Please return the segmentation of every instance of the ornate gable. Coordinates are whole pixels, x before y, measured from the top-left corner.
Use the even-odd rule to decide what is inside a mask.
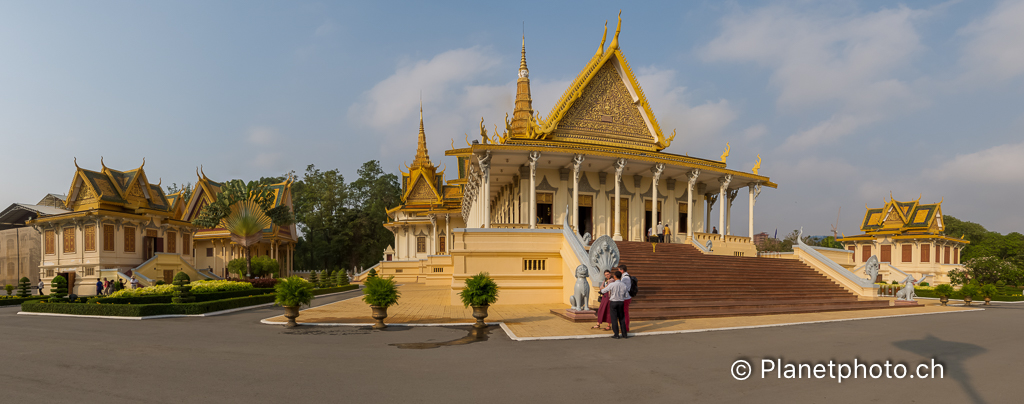
[[[432,203],[438,201],[442,198],[430,183],[425,176],[419,174],[413,182],[413,185],[409,187],[403,199],[408,203],[411,202]]]

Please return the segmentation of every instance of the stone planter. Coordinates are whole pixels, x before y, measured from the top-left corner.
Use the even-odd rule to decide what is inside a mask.
[[[377,321],[371,328],[378,329],[383,329],[387,327],[383,320],[388,317],[387,311],[387,307],[377,306],[371,306],[372,312],[372,318]]]
[[[967,297],[964,297],[965,306],[969,306],[971,305],[972,299],[970,296],[965,296]]]
[[[985,297],[984,301],[985,301],[984,305],[990,305],[991,299],[990,297]]]
[[[487,317],[488,313],[487,312],[489,305],[484,305],[480,306],[473,306],[473,311],[472,316],[478,321],[472,326],[475,328],[486,328],[486,324],[483,320]]]
[[[946,306],[948,302],[948,297],[946,296],[941,296],[939,300],[942,306]]]
[[[298,326],[297,322],[294,320],[299,316],[299,312],[300,306],[285,306],[285,316],[288,320],[287,325],[286,323],[285,328],[292,328]]]

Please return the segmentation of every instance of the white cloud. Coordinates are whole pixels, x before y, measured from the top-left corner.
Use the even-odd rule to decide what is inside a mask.
[[[760,124],[749,127],[743,131],[744,139],[746,141],[751,141],[756,140],[762,137],[768,133],[767,126],[763,124]]]
[[[265,127],[252,127],[249,131],[247,139],[250,143],[260,146],[267,146],[274,142],[278,136],[276,132],[273,128]]]
[[[965,78],[973,80],[1004,80],[1024,74],[1024,0],[1000,1],[989,15],[968,25],[957,33],[970,38],[964,49],[960,62],[967,71]]]
[[[937,181],[946,182],[996,185],[1019,190],[1024,184],[1024,143],[1019,143],[998,146],[972,153],[958,155],[951,160],[943,163],[933,170],[926,171],[923,175]]]
[[[676,71],[656,68],[640,69],[637,79],[647,98],[665,136],[671,136],[672,131],[676,130],[677,136],[675,141],[682,147],[691,150],[704,144],[718,135],[737,118],[737,113],[727,100],[707,101],[697,105],[691,104],[686,87],[679,85],[676,81]]]
[[[831,110],[830,118],[789,138],[784,148],[802,149],[824,141],[830,141],[851,134],[863,126],[884,118],[894,111],[921,105],[924,101],[913,92],[909,85],[895,77],[899,71],[909,65],[912,57],[923,48],[913,23],[926,11],[901,7],[857,15],[836,15],[820,11],[803,11],[784,6],[771,6],[751,11],[742,11],[726,17],[722,22],[722,33],[699,51],[706,61],[750,62],[772,70],[770,85],[778,89],[777,107],[788,113],[805,113]]]

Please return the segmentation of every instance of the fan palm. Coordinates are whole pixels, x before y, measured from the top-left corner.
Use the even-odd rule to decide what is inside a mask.
[[[272,225],[284,226],[294,222],[290,209],[284,205],[274,207],[275,194],[267,185],[252,180],[247,184],[240,180],[233,180],[224,184],[214,202],[202,209],[199,215],[192,223],[203,228],[223,228],[231,233],[232,241],[244,247],[246,256],[247,278],[251,278],[251,254],[250,247],[262,241],[262,230]]]

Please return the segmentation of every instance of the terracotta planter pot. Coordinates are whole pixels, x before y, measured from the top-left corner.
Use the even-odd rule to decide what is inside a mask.
[[[985,297],[985,305],[990,305],[991,299],[990,297]]]
[[[941,296],[941,297],[939,300],[942,306],[946,306],[948,302],[948,297],[946,296]]]
[[[298,326],[297,322],[294,320],[299,316],[299,312],[300,306],[284,306],[286,312],[285,316],[288,320],[287,325],[286,323],[285,328],[292,328]]]
[[[474,324],[474,328],[486,328],[486,324],[483,320],[487,317],[488,313],[487,312],[489,305],[484,305],[480,306],[473,306],[473,311],[472,316],[478,321]]]
[[[972,298],[969,296],[968,296],[964,298],[964,301],[966,306],[970,306],[972,301]]]
[[[378,329],[383,329],[388,326],[384,323],[384,319],[388,317],[387,311],[387,307],[375,306],[371,306],[372,312],[372,318],[376,320],[376,323],[371,328]]]

